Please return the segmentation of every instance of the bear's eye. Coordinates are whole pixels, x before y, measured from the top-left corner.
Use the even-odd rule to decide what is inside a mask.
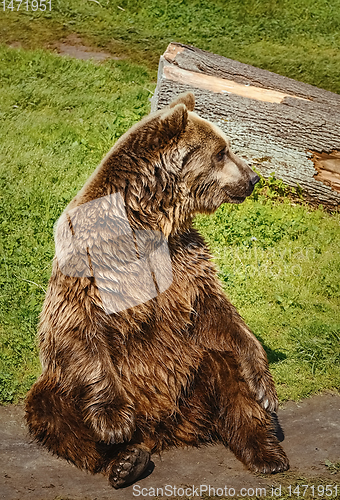
[[[217,161],[222,161],[224,158],[226,154],[226,148],[223,148],[216,156]]]

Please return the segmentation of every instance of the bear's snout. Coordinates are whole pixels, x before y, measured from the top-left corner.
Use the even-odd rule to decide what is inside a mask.
[[[260,177],[254,172],[253,171],[250,177],[250,181],[253,187],[255,186],[258,181],[259,183]]]

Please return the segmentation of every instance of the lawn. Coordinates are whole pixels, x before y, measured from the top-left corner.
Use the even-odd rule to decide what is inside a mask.
[[[90,45],[102,47],[119,56],[124,55],[138,64],[146,65],[154,71],[157,67],[159,57],[171,40],[191,44],[218,54],[279,73],[335,92],[340,93],[340,0],[150,0],[146,1],[140,0],[51,0],[51,11],[27,10],[24,1],[18,11],[19,0],[13,10],[8,8],[0,14],[0,39],[7,44],[21,42],[25,48],[52,46],[54,41],[71,33],[77,33]],[[5,0],[7,7],[11,1]]]
[[[11,49],[3,45],[0,50],[0,352],[0,400],[5,403],[19,401],[40,372],[36,339],[37,322],[49,276],[54,253],[53,226],[62,211],[118,137],[149,111],[149,98],[153,92],[158,58],[170,40],[181,41],[290,76],[340,93],[339,19],[340,1],[290,2],[231,1],[227,2],[130,2],[52,1],[52,12],[45,14],[6,11],[0,14],[1,41],[9,43],[20,41],[24,49]],[[276,180],[260,184],[253,197],[240,206],[223,206],[212,216],[199,216],[195,223],[211,247],[225,290],[265,346],[281,400],[296,399],[324,390],[337,390],[340,386],[340,254],[340,215],[293,202]],[[41,48],[72,32],[79,33],[85,42],[126,57],[122,61],[111,60],[101,64],[60,57]]]

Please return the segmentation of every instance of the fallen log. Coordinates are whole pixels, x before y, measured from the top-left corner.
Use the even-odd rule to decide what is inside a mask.
[[[272,173],[287,184],[294,187],[300,186],[306,195],[319,203],[336,208],[340,201],[340,95],[264,70],[195,48],[177,43],[171,43],[160,59],[157,86],[152,100],[151,111],[164,107],[179,93],[189,90],[194,92],[196,99],[196,110],[201,116],[218,124],[231,139],[234,151],[246,159],[266,178]]]

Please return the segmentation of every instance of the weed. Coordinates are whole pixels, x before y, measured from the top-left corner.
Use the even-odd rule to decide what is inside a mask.
[[[329,460],[325,460],[325,465],[331,473],[332,474],[337,474],[340,470],[340,462],[334,463]]]

